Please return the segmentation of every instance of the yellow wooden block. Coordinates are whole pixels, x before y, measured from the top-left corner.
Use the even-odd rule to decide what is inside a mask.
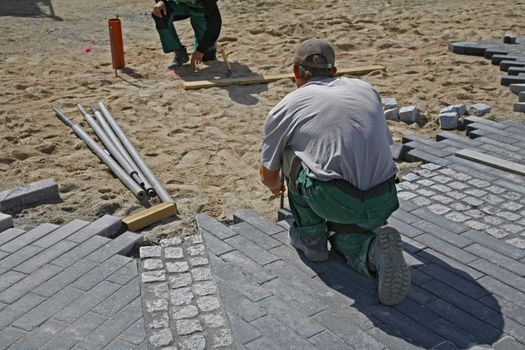
[[[177,209],[175,203],[162,203],[147,209],[123,219],[124,224],[127,226],[127,230],[132,231],[137,231],[150,225],[177,214]]]
[[[186,90],[215,87],[235,85],[245,85],[266,83],[276,81],[282,79],[290,79],[294,77],[292,73],[286,73],[288,74],[268,75],[258,75],[243,77],[219,79],[213,80],[187,81],[183,81],[183,88]],[[387,67],[380,65],[371,65],[367,66],[361,66],[349,68],[343,68],[337,70],[336,76],[345,75],[353,75],[357,76],[364,75],[376,70],[385,71]]]

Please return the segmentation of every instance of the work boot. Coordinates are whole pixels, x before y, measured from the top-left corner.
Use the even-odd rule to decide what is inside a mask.
[[[292,247],[301,251],[310,261],[315,262],[319,262],[326,261],[328,258],[327,237],[323,234],[313,238],[305,238],[294,232],[290,229],[290,240]]]
[[[369,249],[368,257],[369,271],[377,273],[378,287],[378,293],[380,302],[385,305],[395,305],[401,302],[408,292],[411,281],[410,271],[403,257],[402,242],[401,237],[398,231],[391,227],[384,227],[379,230]]]
[[[185,46],[183,48],[177,51],[175,51],[173,62],[168,66],[168,69],[173,69],[178,68],[182,66],[187,62],[189,61],[189,57]]]

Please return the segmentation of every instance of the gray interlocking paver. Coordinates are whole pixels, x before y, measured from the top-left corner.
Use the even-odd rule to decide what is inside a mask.
[[[46,299],[42,297],[35,294],[29,293],[24,296],[15,302],[4,308],[0,313],[0,329],[3,329],[8,326],[19,317],[32,309],[44,301]]]
[[[520,276],[525,276],[525,265],[497,252],[476,243],[465,248],[465,250],[473,254],[489,261]]]
[[[245,222],[242,222],[229,227],[233,230],[256,244],[263,249],[268,250],[276,247],[282,244],[270,236],[251,225]]]
[[[233,266],[237,267],[244,271],[248,273],[256,279],[258,283],[264,283],[269,281],[277,277],[276,275],[271,273],[265,269],[259,264],[244,255],[238,251],[234,251],[229,253],[228,253],[221,256],[222,259]]]
[[[127,255],[136,245],[141,243],[143,238],[142,236],[132,232],[126,231],[111,241],[107,244],[101,247],[86,257],[86,259],[99,263],[104,261],[116,254]]]
[[[110,317],[138,297],[140,297],[140,288],[139,284],[138,279],[135,278],[109,296],[105,297],[103,301],[91,309],[92,311],[105,316]],[[77,304],[77,308],[79,307]]]
[[[62,241],[46,249],[22,263],[14,268],[17,271],[29,274],[39,268],[55,259],[57,257],[72,249],[77,244],[70,242],[66,241]]]
[[[120,218],[108,215],[102,217],[78,230],[72,234],[68,236],[67,239],[77,243],[80,243],[86,240],[95,235],[98,235],[106,237],[112,237],[118,233],[121,228],[122,224],[122,220]]]
[[[70,284],[78,279],[94,268],[97,264],[87,261],[83,261],[81,260],[70,267],[61,272],[36,288],[32,291],[45,297],[49,297],[53,295],[61,290],[65,288]]]
[[[433,264],[428,264],[419,269],[419,270],[432,277],[467,295],[471,296],[472,298],[479,299],[487,295],[488,293],[484,288],[480,287],[473,281],[469,281],[464,279],[463,277],[453,273],[437,265]],[[469,266],[475,267],[476,261]],[[486,271],[480,270],[484,273]]]
[[[67,324],[53,320],[49,320],[43,324],[37,329],[33,330],[27,334],[15,344],[8,349],[13,350],[25,350],[38,349],[42,345],[53,339],[53,337],[67,327]]]
[[[266,233],[272,235],[280,232],[283,230],[280,226],[273,222],[265,218],[250,210],[243,210],[234,214],[234,221],[237,222],[243,221],[248,223]]]
[[[26,332],[23,331],[13,327],[9,327],[1,330],[0,331],[0,339],[2,340],[0,343],[0,349],[4,350],[11,346],[14,343],[26,335]]]
[[[78,261],[84,259],[88,255],[99,248],[110,242],[110,239],[104,237],[98,236],[93,236],[79,245],[75,247],[66,253],[61,255],[52,261],[53,264],[59,266],[64,267],[68,267],[72,265]]]
[[[130,261],[125,265],[121,268],[109,276],[105,281],[116,283],[123,285],[127,283],[138,275],[137,262],[135,261]]]
[[[486,260],[480,259],[470,264],[470,266],[504,283],[521,291],[525,291],[525,278],[518,275],[496,265]]]
[[[260,247],[256,244],[249,240],[241,236],[236,236],[223,240],[227,243],[258,263],[264,265],[272,262],[278,260],[278,258],[269,252]]]
[[[130,261],[130,258],[118,255],[115,255],[87,273],[71,285],[74,287],[86,291],[90,289],[101,282],[123,266]]]
[[[22,248],[44,236],[46,236],[50,232],[58,228],[58,226],[53,224],[43,224],[25,233],[21,236],[5,244],[0,247],[1,250],[7,252],[12,253]]]
[[[40,247],[45,248],[49,247],[57,243],[78,231],[79,230],[89,225],[89,222],[81,220],[74,220],[70,222],[53,231],[51,234],[49,234],[33,243],[33,245]]]

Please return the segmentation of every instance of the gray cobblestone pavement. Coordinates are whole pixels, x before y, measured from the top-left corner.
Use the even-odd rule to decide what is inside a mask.
[[[178,237],[162,240],[160,246],[148,246],[140,248],[140,259],[145,326],[151,349],[183,349],[187,350],[210,349],[234,349],[235,345],[232,337],[230,324],[223,307],[217,286],[211,270],[210,261],[201,234],[182,238]]]

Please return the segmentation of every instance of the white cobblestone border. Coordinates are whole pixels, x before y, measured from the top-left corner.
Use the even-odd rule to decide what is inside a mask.
[[[160,246],[146,246],[140,248],[140,268],[142,283],[142,296],[146,332],[152,349],[173,350],[177,349],[186,350],[194,350],[211,348],[230,349],[235,348],[229,323],[214,279],[206,249],[201,234],[182,238],[178,237],[162,240]]]

